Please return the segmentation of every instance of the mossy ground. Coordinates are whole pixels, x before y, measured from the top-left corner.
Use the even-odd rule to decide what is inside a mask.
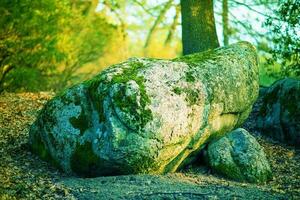
[[[0,96],[0,170],[0,199],[95,199],[103,197],[106,199],[142,199],[146,198],[153,199],[273,199],[300,199],[300,150],[256,135],[255,136],[258,141],[264,148],[273,172],[273,179],[265,185],[252,184],[235,182],[213,173],[207,168],[203,166],[193,166],[180,172],[161,176],[149,176],[141,175],[102,177],[94,179],[82,179],[75,177],[71,177],[59,171],[50,164],[43,161],[29,151],[28,144],[28,133],[30,125],[36,118],[38,111],[52,95],[41,93],[34,94],[30,93],[14,94],[7,93]],[[245,128],[249,130],[253,121],[250,116]]]

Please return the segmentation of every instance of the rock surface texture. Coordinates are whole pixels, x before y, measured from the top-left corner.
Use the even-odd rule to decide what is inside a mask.
[[[262,94],[262,103],[257,119],[257,124],[258,128],[262,130],[263,133],[271,137],[280,141],[285,142],[289,144],[295,145],[300,149],[300,80],[287,78],[276,82]]]
[[[231,132],[225,136],[220,139],[213,142],[208,145],[208,149],[207,153],[209,164],[212,168],[214,170],[226,176],[239,181],[252,182],[264,182],[271,178],[272,172],[269,164],[265,154],[262,148],[253,136],[252,136],[244,129],[240,128]]]
[[[172,60],[146,59],[133,58],[119,64],[113,65],[92,79],[72,87],[48,102],[31,128],[29,142],[33,151],[43,158],[50,161],[67,172],[74,172],[80,175],[90,177],[94,176],[141,173],[157,174],[176,171],[180,167],[191,162],[204,145],[211,140],[224,134],[239,126],[247,117],[258,94],[258,76],[257,57],[255,49],[250,43],[241,42],[228,47],[182,57]]]

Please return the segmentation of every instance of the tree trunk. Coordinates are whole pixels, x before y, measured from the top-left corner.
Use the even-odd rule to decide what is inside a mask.
[[[219,47],[219,44],[217,36],[214,16],[213,5],[213,0],[181,0],[182,25],[182,31],[183,53],[185,55]]]
[[[222,18],[223,34],[223,42],[224,46],[230,45],[229,44],[229,28],[228,11],[228,0],[223,0],[222,3]]]

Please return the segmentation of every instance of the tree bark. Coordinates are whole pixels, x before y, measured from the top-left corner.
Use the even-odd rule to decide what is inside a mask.
[[[219,47],[219,44],[217,36],[214,16],[213,5],[213,0],[181,0],[182,25],[182,31],[183,53],[185,55],[190,54],[216,48]]]
[[[230,45],[229,44],[229,27],[228,10],[228,0],[223,0],[222,3],[222,18],[223,34],[223,42],[224,46]]]

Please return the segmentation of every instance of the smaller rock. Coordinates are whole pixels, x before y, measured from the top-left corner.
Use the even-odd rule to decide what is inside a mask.
[[[262,104],[259,110],[257,120],[257,127],[262,133],[282,142],[285,142],[300,148],[300,80],[286,78],[276,82],[269,88],[263,93],[259,96],[262,96]]]
[[[240,128],[231,132],[225,136],[213,142],[208,145],[208,150],[207,154],[209,163],[213,170],[233,179],[244,182],[265,182],[271,178],[272,174],[271,169],[265,154],[262,148],[253,136],[248,133],[245,129]]]

